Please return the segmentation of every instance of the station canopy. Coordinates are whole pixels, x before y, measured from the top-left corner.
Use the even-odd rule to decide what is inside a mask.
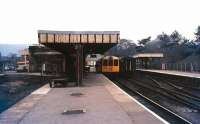
[[[133,58],[163,58],[164,57],[163,53],[141,53],[134,55]]]
[[[82,82],[84,67],[84,60],[87,54],[92,54],[96,53],[103,54],[115,45],[119,43],[120,39],[120,32],[118,31],[57,31],[39,30],[38,33],[38,37],[39,43],[44,45],[53,50],[60,52],[65,56],[65,60],[63,61],[63,65],[65,65],[65,71],[69,76],[71,78],[76,81],[77,81],[77,87]]]
[[[103,53],[107,51],[110,48],[119,43],[120,39],[120,32],[118,31],[56,31],[42,30],[38,30],[38,39],[40,44],[43,44],[48,47],[52,48],[61,52],[70,52],[70,50],[72,51],[73,46],[80,45],[82,45],[84,50],[84,53],[92,52],[97,53]]]

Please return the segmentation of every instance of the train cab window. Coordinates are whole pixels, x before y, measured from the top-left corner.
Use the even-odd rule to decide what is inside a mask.
[[[111,58],[109,61],[109,66],[113,66],[113,60]]]
[[[114,60],[114,66],[118,66],[118,60]]]
[[[107,66],[108,60],[103,60],[103,66]]]
[[[94,54],[90,54],[92,55],[89,57],[93,58],[97,58],[98,57]]]

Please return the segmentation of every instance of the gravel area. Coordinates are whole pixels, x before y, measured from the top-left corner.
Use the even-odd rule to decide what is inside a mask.
[[[0,113],[7,109],[14,104],[23,98],[28,95],[35,90],[39,88],[45,84],[48,83],[51,78],[53,78],[53,76],[43,77],[40,76],[40,74],[23,73],[24,74],[20,73],[10,72],[12,73],[6,73],[6,75],[4,76],[0,76]]]

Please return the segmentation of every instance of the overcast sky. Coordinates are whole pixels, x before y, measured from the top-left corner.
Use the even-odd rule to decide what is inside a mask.
[[[121,38],[131,39],[135,41],[150,36],[154,38],[159,34],[163,32],[170,33],[175,29],[188,38],[192,39],[194,37],[194,33],[198,25],[200,25],[200,14],[199,16],[200,9],[198,0],[1,0],[0,5],[0,43],[38,43],[37,36],[37,30],[61,30],[65,31],[72,30],[92,30],[116,30],[121,32]]]

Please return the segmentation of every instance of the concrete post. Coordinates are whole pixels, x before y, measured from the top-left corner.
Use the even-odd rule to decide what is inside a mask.
[[[76,63],[77,67],[76,71],[77,75],[76,73],[77,77],[76,75],[77,79],[77,86],[80,86],[82,84],[83,72],[83,46],[79,44],[80,45],[76,45],[75,47],[77,56],[76,54]]]
[[[67,57],[63,56],[63,73],[67,72],[66,71],[66,58]]]

